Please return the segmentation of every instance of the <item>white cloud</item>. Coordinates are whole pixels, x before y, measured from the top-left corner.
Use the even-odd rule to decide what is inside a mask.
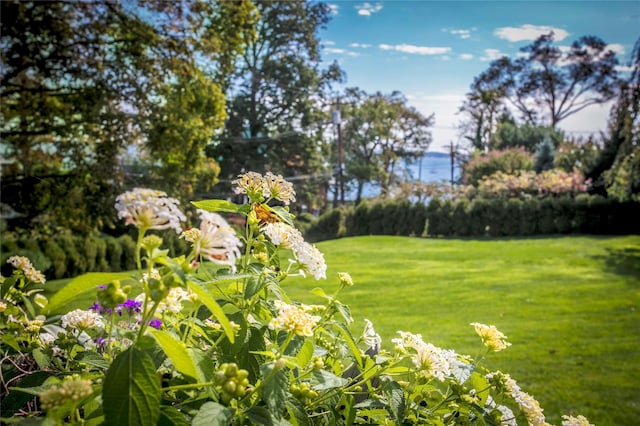
[[[356,43],[352,43],[351,42],[350,47],[357,48],[368,48],[372,46],[369,44]]]
[[[619,65],[614,67],[616,71],[621,72],[631,72],[633,71],[638,67],[630,66]]]
[[[467,30],[468,29],[463,29],[455,30],[457,29],[449,30],[444,30],[450,34],[455,35],[456,35],[462,39],[465,40],[469,38],[471,38],[471,33],[472,31],[476,31],[477,27],[474,27]]]
[[[364,2],[366,3],[359,5],[354,6],[358,10],[358,14],[364,16],[370,16],[374,13],[376,13],[380,11],[383,7],[381,3],[377,3],[374,5],[368,2]]]
[[[515,42],[533,40],[537,39],[539,36],[553,32],[555,41],[561,41],[566,38],[569,34],[566,30],[547,26],[538,26],[529,24],[525,24],[518,27],[504,27],[498,28],[494,31],[494,35],[507,40],[511,42]]]
[[[610,50],[617,54],[621,55],[625,53],[625,51],[624,47],[620,44],[611,44],[607,45],[607,50]]]
[[[359,53],[340,48],[324,48],[324,52],[328,54],[343,55],[353,57],[357,57],[361,55]]]
[[[379,48],[383,50],[392,50],[399,51],[405,53],[424,55],[437,55],[449,53],[452,49],[449,47],[438,47],[420,46],[405,44],[396,45],[380,44]]]
[[[486,56],[481,57],[480,60],[485,61],[492,61],[500,58],[504,56],[509,56],[505,53],[501,52],[497,49],[493,49],[489,48],[490,49],[484,49],[485,55]]]
[[[470,60],[473,59],[474,56],[472,54],[464,53],[459,55],[460,59],[466,60]]]
[[[325,45],[332,46],[336,44],[334,41],[326,40],[325,39],[322,43]]]
[[[330,13],[335,16],[338,15],[340,6],[337,4],[328,4],[329,10],[330,8]]]

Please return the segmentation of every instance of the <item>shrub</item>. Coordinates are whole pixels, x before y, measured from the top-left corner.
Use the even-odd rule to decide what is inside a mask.
[[[107,261],[109,270],[113,272],[118,272],[122,270],[123,261],[122,259],[123,249],[120,241],[113,237],[109,236],[110,237],[105,238],[106,248],[106,261]]]
[[[369,219],[369,205],[365,202],[361,202],[347,216],[345,220],[345,233],[347,236],[368,235],[370,234]]]
[[[125,234],[117,238],[119,244],[122,248],[122,253],[120,270],[131,270],[136,269],[136,244],[130,236]]]
[[[341,237],[344,231],[343,230],[343,209],[337,208],[328,211],[321,215],[314,224],[310,226],[305,235],[305,238],[312,242],[334,239]]]
[[[486,176],[489,176],[497,172],[502,172],[508,174],[513,174],[518,171],[527,170],[533,170],[533,155],[520,148],[513,148],[500,151],[490,151],[485,155],[480,155],[473,158],[463,166],[463,179],[466,184],[477,186],[481,179]]]
[[[65,277],[67,272],[66,259],[66,254],[62,248],[58,244],[54,238],[49,238],[42,240],[41,250],[51,259],[51,267],[46,272],[46,276],[58,279]]]

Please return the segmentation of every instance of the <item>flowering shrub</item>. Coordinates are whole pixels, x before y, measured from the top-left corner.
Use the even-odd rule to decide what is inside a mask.
[[[489,176],[482,178],[478,185],[478,195],[489,198],[499,197],[502,198],[523,198],[527,196],[538,196],[542,197],[551,195],[555,196],[562,195],[573,195],[586,192],[587,186],[583,175],[578,170],[571,173],[556,169],[544,171],[538,174],[532,171],[523,171],[513,174],[504,173],[499,171]]]
[[[321,251],[303,239],[286,207],[295,195],[290,184],[278,176],[247,173],[235,181],[236,192],[249,198],[243,206],[220,200],[194,202],[200,210],[201,225],[181,232],[181,237],[191,244],[191,253],[171,259],[158,235],[144,235],[153,227],[174,228],[183,219],[176,203],[154,191],[138,189],[120,196],[117,205],[122,218],[140,229],[137,247],[139,268],[130,279],[96,283],[96,275],[79,276],[57,295],[95,288],[96,302],[85,310],[77,309],[60,316],[44,317],[61,298],[48,302],[41,294],[45,281],[26,258],[10,258],[15,271],[3,281],[0,311],[3,352],[3,421],[9,423],[32,422],[38,416],[43,424],[79,423],[115,425],[210,424],[214,425],[413,424],[545,425],[545,418],[538,402],[505,373],[487,370],[476,360],[423,341],[422,336],[401,330],[392,350],[381,349],[382,341],[368,320],[359,336],[352,335],[350,310],[338,300],[339,292],[355,285],[348,273],[338,273],[339,291],[328,296],[320,288],[314,290],[326,303],[310,306],[290,300],[279,283],[293,275],[311,275],[315,280],[326,279],[326,265]],[[508,348],[507,338],[493,326],[473,323],[487,354]],[[218,212],[229,212],[245,216],[244,236],[237,236]],[[563,425],[588,425],[586,418],[566,416]]]

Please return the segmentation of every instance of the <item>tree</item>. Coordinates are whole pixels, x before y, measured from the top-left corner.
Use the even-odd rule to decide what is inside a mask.
[[[347,89],[344,116],[345,121],[343,135],[346,158],[346,170],[348,178],[357,182],[356,204],[360,202],[364,183],[371,181],[380,182],[382,195],[386,195],[398,174],[396,167],[399,159],[415,160],[425,152],[431,142],[431,134],[429,129],[433,124],[433,115],[426,117],[412,107],[408,106],[406,98],[399,92],[394,92],[389,95],[384,95],[379,92],[371,95],[357,88]]]
[[[3,193],[13,195],[5,198],[27,221],[44,213],[53,224],[80,228],[74,230],[88,232],[114,214],[105,199],[114,195],[122,179],[119,156],[136,144],[146,149],[154,167],[165,170],[163,177],[187,176],[201,164],[205,157],[190,155],[203,146],[202,139],[209,140],[224,118],[224,97],[214,78],[229,68],[231,58],[239,52],[252,18],[252,7],[248,1],[222,2],[214,6],[198,0],[173,4],[158,0],[124,4],[105,0],[90,2],[38,2],[2,1],[1,112],[2,151],[9,164],[3,171]],[[73,200],[78,209],[71,214],[64,208]],[[205,55],[211,69],[205,72],[202,62]],[[176,138],[172,138],[161,127],[175,130]],[[180,163],[181,173],[170,173],[176,163]],[[197,136],[183,133],[195,127]],[[175,154],[183,151],[190,153],[179,159]]]
[[[554,166],[554,147],[550,135],[546,134],[542,141],[539,144],[536,150],[535,156],[534,167],[535,172],[539,174],[544,171],[552,169]]]
[[[629,78],[620,82],[617,100],[611,111],[609,122],[608,134],[605,140],[604,146],[596,160],[585,175],[592,180],[592,192],[605,194],[620,200],[632,199],[640,200],[640,192],[640,39],[638,39],[633,50],[630,63],[631,71]]]
[[[521,147],[532,153],[536,152],[539,145],[548,137],[552,149],[557,148],[562,142],[564,138],[563,132],[549,127],[532,125],[527,123],[519,125],[511,121],[505,121],[499,123],[495,132],[492,137],[489,145],[491,149],[503,150],[509,148],[514,148]]]
[[[604,103],[614,98],[617,81],[616,66],[618,62],[615,54],[600,38],[593,36],[583,36],[577,40],[566,50],[553,45],[554,39],[553,33],[540,36],[531,44],[520,49],[524,56],[514,60],[506,56],[492,62],[487,70],[474,79],[474,83],[462,110],[471,112],[471,121],[478,126],[486,127],[485,133],[491,133],[492,123],[488,118],[491,112],[504,104],[518,111],[526,123],[540,125],[545,124],[553,128],[561,121],[591,105]]]

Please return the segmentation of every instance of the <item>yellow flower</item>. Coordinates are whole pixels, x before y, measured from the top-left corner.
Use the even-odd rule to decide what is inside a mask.
[[[474,327],[476,332],[481,338],[483,343],[489,350],[497,352],[502,350],[506,348],[512,344],[505,341],[506,337],[502,332],[498,331],[496,327],[492,325],[487,325],[475,322],[470,324]]]

